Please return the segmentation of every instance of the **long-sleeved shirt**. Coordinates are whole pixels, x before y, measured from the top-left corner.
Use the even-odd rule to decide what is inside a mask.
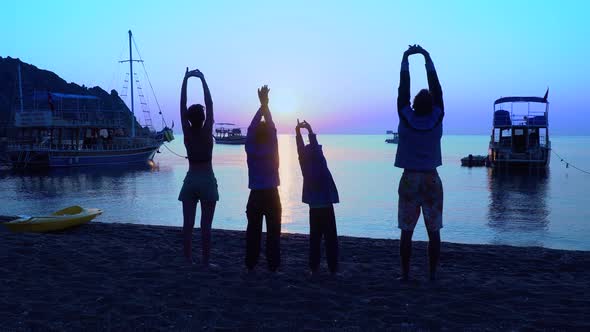
[[[409,65],[406,58],[402,63],[400,74],[400,85],[398,91],[398,98],[397,102],[399,119],[398,131],[399,139],[395,162],[396,167],[413,170],[433,170],[442,164],[441,152],[442,122],[444,115],[444,107],[442,95],[442,91],[434,65],[428,56],[426,66],[429,90],[433,98],[433,109],[431,113],[427,115],[417,115],[410,106],[410,82]]]
[[[247,158],[249,181],[249,188],[254,190],[263,189],[270,189],[280,186],[279,171],[278,173],[279,163],[277,131],[269,111],[265,116],[266,124],[265,129],[267,130],[265,143],[256,141],[256,132],[261,124],[262,114],[262,109],[259,109],[253,118],[251,123],[248,128],[245,147]]]
[[[308,204],[312,207],[317,206],[322,206],[340,202],[337,189],[331,173],[328,168],[327,163],[322,150],[322,146],[318,144],[316,134],[309,134],[309,138],[310,144],[304,145],[302,136],[298,133],[296,140],[299,161],[303,176],[303,186],[302,201]]]

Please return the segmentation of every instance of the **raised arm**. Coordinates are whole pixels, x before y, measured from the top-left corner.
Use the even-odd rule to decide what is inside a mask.
[[[298,118],[296,129],[296,141],[299,160],[300,165],[303,171],[303,166],[305,155],[304,150],[305,152],[305,145],[301,133],[301,128],[307,129],[310,142],[310,145],[314,146],[318,145],[316,137],[310,125],[307,121],[299,122]]]
[[[207,83],[204,77],[203,76],[202,81],[202,82],[204,94],[206,113],[206,118],[204,126],[207,127],[212,128],[214,123],[214,118],[213,103],[210,91]]]
[[[271,128],[275,128],[275,124],[272,118],[272,116],[269,108],[268,105],[267,106],[262,108],[263,115],[265,119],[265,121],[268,125]]]
[[[297,150],[300,164],[301,166],[303,156],[304,148],[304,142],[301,133],[301,128],[302,123],[299,122],[299,119],[297,119],[297,126],[295,127],[296,133],[296,140]]]
[[[259,108],[252,119],[252,120],[249,126],[249,130],[251,127],[252,129],[258,125],[262,119],[263,113],[262,107],[260,108]]]
[[[296,134],[296,140],[299,156],[301,157],[304,146],[305,146],[303,140],[301,133],[301,128],[307,129],[310,142],[311,145],[318,145],[317,140],[315,134],[314,134],[310,124],[307,121],[299,122],[299,119],[297,119]]]
[[[410,78],[408,56],[411,54],[410,51],[413,48],[411,47],[406,51],[404,52],[401,64],[400,75],[400,80],[398,90],[398,100],[397,98],[398,114],[404,108],[410,105]]]
[[[196,76],[199,77],[202,83],[206,113],[206,118],[203,127],[211,131],[214,123],[213,102],[209,88],[205,78],[204,77],[203,73],[196,69]]]
[[[189,76],[190,78],[188,67],[186,69],[185,76],[184,76],[181,89],[180,108],[181,123],[183,131],[190,126],[188,121],[186,117],[187,107],[187,83]]]
[[[436,106],[440,107],[443,112],[444,110],[444,105],[443,101],[442,90],[437,74],[435,67],[431,58],[428,52],[420,47],[422,53],[425,59],[425,67],[426,67],[429,90],[433,98],[433,102]]]
[[[266,122],[271,128],[275,128],[275,127],[269,107],[269,94],[270,90],[266,84],[259,89],[258,90],[258,94],[261,106],[262,114],[264,117]]]

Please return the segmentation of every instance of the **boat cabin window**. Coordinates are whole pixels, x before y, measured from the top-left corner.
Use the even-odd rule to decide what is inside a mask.
[[[493,135],[493,137],[494,143],[498,143],[502,146],[511,146],[511,132],[510,128],[504,129],[498,128],[494,128]]]
[[[493,133],[493,141],[494,143],[498,143],[500,140],[500,129],[498,128],[494,128]]]

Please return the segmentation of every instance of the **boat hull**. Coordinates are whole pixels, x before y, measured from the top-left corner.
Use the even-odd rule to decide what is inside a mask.
[[[147,165],[149,161],[153,159],[155,154],[159,147],[156,146],[142,148],[121,150],[83,150],[75,151],[69,150],[33,151],[13,151],[8,153],[8,163],[17,168],[35,167],[40,168],[56,168],[79,167],[97,166],[120,165]]]
[[[537,156],[538,158],[517,157],[512,154],[508,151],[500,149],[490,148],[490,153],[488,157],[491,167],[498,168],[545,168],[549,166],[550,162],[550,156],[549,149]]]
[[[235,145],[244,145],[246,142],[246,137],[242,137],[238,138],[216,138],[215,140],[216,144]]]
[[[78,155],[75,154],[71,155],[54,155],[50,157],[49,163],[49,167],[68,167],[91,166],[111,165],[130,164],[132,165],[147,164],[149,160],[152,160],[156,152],[157,148],[153,148],[149,149],[136,151],[127,151],[126,153],[108,154]]]

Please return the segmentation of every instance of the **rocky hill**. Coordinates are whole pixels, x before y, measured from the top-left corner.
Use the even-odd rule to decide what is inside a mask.
[[[109,93],[99,87],[88,88],[74,83],[68,83],[53,72],[37,68],[36,66],[23,62],[19,59],[8,57],[4,58],[0,57],[0,127],[6,126],[10,126],[11,113],[19,104],[18,77],[18,68],[19,62],[21,67],[22,85],[25,104],[30,101],[35,91],[39,92],[44,91],[70,94],[87,95],[97,96],[100,100],[101,109],[121,109],[130,111],[114,89]]]

